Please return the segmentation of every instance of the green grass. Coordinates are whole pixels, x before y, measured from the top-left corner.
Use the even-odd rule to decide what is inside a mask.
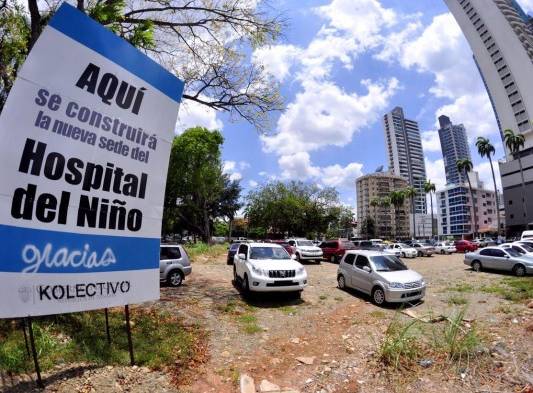
[[[106,341],[104,311],[92,311],[92,312],[65,314],[55,317],[35,318],[33,322],[36,346],[41,367],[45,371],[60,363],[86,362],[98,365],[129,365],[129,356],[123,311],[109,313],[112,343],[109,347]],[[144,313],[132,310],[132,333],[136,364],[157,369],[173,365],[176,360],[186,362],[194,356],[196,342],[204,335],[196,328],[183,328],[178,320],[166,314],[154,313]],[[0,368],[14,374],[33,370],[33,365],[26,353],[23,334],[20,328],[11,324],[2,323],[0,327]]]
[[[199,242],[194,244],[188,244],[184,245],[185,250],[186,248],[187,253],[191,259],[193,261],[200,256],[211,257],[215,257],[227,253],[227,249],[228,245],[227,243],[223,244],[219,244],[209,245],[205,243]]]
[[[326,295],[320,295],[319,298],[321,300],[325,300],[329,297]]]
[[[461,296],[456,295],[452,296],[447,299],[447,303],[451,305],[464,305],[468,303],[468,302],[466,298],[462,296]]]
[[[261,328],[257,323],[257,317],[254,315],[250,313],[239,315],[238,320],[241,325],[243,331],[248,334],[254,334],[259,332],[263,330]]]
[[[527,300],[533,298],[533,280],[529,277],[506,277],[499,282],[491,285],[482,286],[480,291],[497,295],[507,300],[515,302],[522,302]]]
[[[462,282],[463,283],[458,283],[451,287],[449,287],[445,290],[447,291],[451,291],[463,293],[467,293],[474,292],[475,288],[470,284]]]
[[[382,319],[386,317],[386,313],[380,310],[375,310],[369,313],[369,315],[373,317],[378,319]]]
[[[295,307],[291,306],[288,306],[287,305],[279,307],[279,310],[283,312],[283,313],[288,315],[293,314],[293,315],[296,314],[297,310]]]
[[[408,366],[418,359],[421,355],[422,349],[420,341],[418,337],[418,330],[417,328],[418,320],[413,320],[406,323],[402,322],[396,317],[389,325],[385,333],[385,337],[379,348],[379,355],[381,360],[388,366],[398,370],[402,366]]]

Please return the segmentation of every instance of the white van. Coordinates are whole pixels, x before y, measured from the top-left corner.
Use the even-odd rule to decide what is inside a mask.
[[[521,240],[533,240],[533,230],[529,230],[527,231],[523,231],[521,236]]]

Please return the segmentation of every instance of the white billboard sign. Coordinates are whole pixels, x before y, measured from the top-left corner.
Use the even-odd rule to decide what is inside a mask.
[[[63,4],[40,36],[19,73],[0,118],[0,318],[22,317],[79,311],[130,304],[159,298],[159,243],[168,160],[183,86],[181,81],[128,43],[68,4]]]

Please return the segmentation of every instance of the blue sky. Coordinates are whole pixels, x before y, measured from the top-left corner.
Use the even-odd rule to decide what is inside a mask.
[[[226,172],[235,179],[240,179],[246,193],[255,187],[272,179],[299,180],[337,188],[343,203],[355,207],[355,177],[372,172],[380,165],[388,165],[381,121],[382,115],[396,106],[402,106],[408,118],[418,120],[422,133],[427,175],[440,189],[445,183],[444,170],[436,126],[437,115],[448,114],[454,123],[463,123],[467,129],[474,163],[482,179],[491,185],[489,165],[477,155],[473,147],[476,137],[482,135],[490,138],[497,148],[497,158],[503,157],[501,142],[490,103],[473,60],[471,51],[458,26],[442,0],[308,0],[277,0],[273,4],[290,22],[282,40],[275,45],[256,49],[249,60],[263,65],[273,80],[279,82],[287,110],[272,119],[272,132],[263,136],[244,121],[232,122],[224,115],[193,105],[184,105],[180,110],[181,127],[200,125],[221,130],[225,138],[223,153]],[[529,12],[533,11],[533,0],[520,0],[520,4]]]

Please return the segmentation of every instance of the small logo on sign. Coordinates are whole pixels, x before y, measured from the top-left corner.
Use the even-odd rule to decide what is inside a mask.
[[[22,287],[21,286],[18,290],[19,298],[25,303],[26,303],[30,300],[31,294],[32,291],[30,287],[26,286]]]

